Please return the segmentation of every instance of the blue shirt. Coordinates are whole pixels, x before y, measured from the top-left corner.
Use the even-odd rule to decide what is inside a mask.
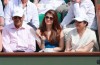
[[[58,47],[58,42],[56,40],[55,43],[51,43],[47,40],[45,40],[45,48],[53,48]]]

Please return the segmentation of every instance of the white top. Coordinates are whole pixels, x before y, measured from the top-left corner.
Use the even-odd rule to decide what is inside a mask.
[[[75,4],[72,3],[69,9],[67,14],[64,18],[61,24],[63,27],[67,27],[65,26],[67,25],[72,21],[74,17],[81,17],[79,16],[88,18],[88,24],[89,22],[88,27],[92,29],[97,30],[97,27],[95,15],[95,8],[91,0],[81,0],[83,1],[79,4],[80,3],[73,3]]]
[[[1,0],[0,1],[0,16],[4,17],[3,6]]]
[[[37,49],[36,48],[35,36],[32,36],[35,34],[32,34],[30,30],[32,29],[30,26],[25,23],[22,25],[23,26],[18,29],[17,30],[13,23],[10,24],[4,27],[2,34],[3,38],[3,46],[5,50],[5,52],[12,52],[16,50],[21,50],[27,52],[33,52]]]
[[[63,2],[64,4],[64,0],[40,0],[39,5],[40,3],[40,7],[38,8],[39,14],[44,14],[49,10],[51,9],[56,10],[58,6],[59,7]]]
[[[37,7],[34,5],[36,4],[34,4],[28,0],[27,5],[24,9],[24,13],[25,17],[24,19],[25,23],[27,23],[31,21],[32,21],[32,24],[36,26],[38,29],[39,25],[39,21]],[[13,22],[11,22],[12,20],[12,15],[14,8],[18,7],[22,7],[23,8],[22,4],[20,0],[12,0],[10,1],[9,2],[7,6],[6,6],[4,11],[5,15],[5,24],[7,25]]]
[[[72,48],[70,49],[77,49],[81,47],[85,47],[87,45],[92,41],[94,41],[95,45],[94,45],[98,50],[99,47],[98,46],[96,37],[95,32],[90,29],[87,28],[83,34],[81,38],[80,37],[76,29],[74,29],[68,33],[67,40],[66,41],[70,40],[71,38],[71,42]],[[92,51],[93,48],[92,47],[90,51]]]

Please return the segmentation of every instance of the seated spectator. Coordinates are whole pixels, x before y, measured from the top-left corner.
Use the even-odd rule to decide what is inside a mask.
[[[34,0],[34,2],[36,5],[38,9],[39,14],[44,14],[49,10],[51,9],[56,10],[57,8],[58,7],[64,3],[65,3],[64,0],[39,0],[41,1],[37,0]]]
[[[61,24],[62,27],[65,28],[67,27],[65,26],[67,26],[71,23],[73,18],[75,17],[79,17],[80,15],[84,17],[88,18],[88,26],[87,27],[92,29],[93,30],[97,30],[97,27],[95,15],[95,8],[92,1],[90,0],[71,0],[71,4],[67,14],[64,18]]]
[[[65,52],[92,52],[93,50],[93,46],[95,46],[99,51],[99,47],[98,46],[96,37],[95,32],[88,28],[87,29],[88,23],[86,18],[76,17],[78,18],[74,18],[75,22],[75,24],[76,28],[70,31],[67,36],[66,43],[66,47]]]
[[[25,23],[23,22],[26,22],[22,20],[24,20],[24,12],[22,8],[16,7],[13,12],[12,18],[13,22],[14,23],[10,23],[10,24],[5,26],[2,33],[3,39],[3,43],[4,51],[7,52],[34,52],[36,49],[36,42],[34,41],[36,40],[35,36],[36,38],[35,34],[32,34],[31,30],[35,31],[34,30],[34,29]]]
[[[4,24],[4,17],[3,6],[1,0],[0,1],[0,33],[2,31]]]
[[[41,40],[41,49],[43,49],[39,52],[58,52],[63,50],[64,46],[64,39],[63,41],[64,37],[63,39],[64,36],[62,30],[58,21],[57,13],[53,10],[48,10],[45,14],[45,16],[42,22],[42,23],[37,31],[37,33],[39,36]]]
[[[9,2],[5,8],[4,10],[5,16],[5,25],[7,25],[13,22],[11,21],[12,19],[12,13],[14,9],[14,8],[19,7],[23,8],[24,10],[24,23],[32,23],[30,24],[37,28],[39,27],[39,21],[37,7],[35,6],[36,5],[31,2],[29,1],[31,0],[12,0],[10,1]]]

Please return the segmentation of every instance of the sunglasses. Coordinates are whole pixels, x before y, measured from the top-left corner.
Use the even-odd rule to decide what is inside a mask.
[[[21,19],[22,17],[15,16],[14,19]]]
[[[76,22],[79,23],[83,23],[81,22]]]
[[[53,17],[45,16],[45,19],[48,19],[53,20]]]

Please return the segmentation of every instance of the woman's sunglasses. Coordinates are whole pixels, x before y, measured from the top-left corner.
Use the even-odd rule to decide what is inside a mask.
[[[46,20],[47,19],[53,20],[53,17],[45,16]]]

